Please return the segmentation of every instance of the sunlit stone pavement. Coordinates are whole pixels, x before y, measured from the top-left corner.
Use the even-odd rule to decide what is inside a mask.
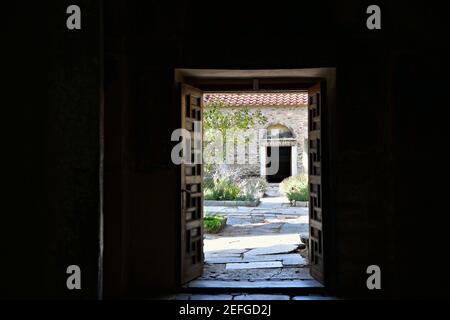
[[[306,244],[301,241],[308,237],[308,207],[291,207],[286,197],[278,197],[261,198],[261,203],[256,207],[227,207],[205,206],[205,215],[221,215],[227,217],[227,223],[224,229],[218,234],[206,234],[204,241],[205,265],[203,276],[197,280],[263,281],[274,280],[308,280],[312,279],[309,273]]]

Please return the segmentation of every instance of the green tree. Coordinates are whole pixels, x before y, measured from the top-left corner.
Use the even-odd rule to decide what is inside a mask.
[[[208,131],[215,130],[219,131],[222,139],[223,147],[223,159],[225,162],[226,154],[227,132],[230,130],[236,130],[245,131],[250,129],[256,124],[263,124],[267,123],[267,119],[259,110],[251,112],[246,106],[237,110],[230,110],[228,104],[218,101],[205,103],[203,117],[204,121],[205,143],[210,143],[215,137],[210,135]]]

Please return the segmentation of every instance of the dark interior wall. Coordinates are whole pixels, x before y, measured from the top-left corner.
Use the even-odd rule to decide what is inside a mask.
[[[147,295],[174,287],[176,282],[176,263],[175,259],[177,240],[175,214],[178,200],[173,190],[177,184],[177,168],[170,163],[170,138],[172,130],[178,126],[179,111],[172,107],[175,88],[173,79],[174,71],[168,64],[154,60],[154,51],[159,49],[144,45],[135,40],[141,36],[136,32],[138,22],[153,23],[152,18],[143,16],[141,12],[129,2],[118,2],[105,7],[105,194],[110,194],[105,199],[105,251],[104,259],[105,297],[116,297],[126,295]],[[166,59],[172,55],[172,50],[168,50]],[[158,43],[165,39],[154,39]]]
[[[353,296],[370,294],[365,286],[367,265],[376,264],[382,268],[383,290],[377,294],[387,296],[442,295],[441,284],[432,281],[420,281],[429,268],[418,261],[428,259],[423,255],[434,254],[433,271],[445,271],[446,265],[437,253],[445,251],[444,227],[435,222],[424,228],[430,210],[438,220],[446,220],[439,201],[430,203],[425,195],[438,178],[422,172],[433,162],[429,156],[430,149],[444,151],[443,146],[448,144],[435,124],[444,120],[435,118],[448,103],[443,83],[445,78],[443,70],[448,70],[447,43],[437,40],[449,38],[442,26],[444,17],[439,8],[403,2],[378,2],[382,9],[382,31],[369,31],[365,26],[367,1],[326,2],[306,1],[295,4],[279,2],[275,5],[232,3],[216,8],[211,4],[202,4],[185,1],[178,5],[149,2],[125,2],[107,5],[110,20],[107,24],[114,32],[106,32],[112,46],[106,48],[128,63],[111,82],[128,87],[129,96],[121,101],[121,111],[131,113],[123,133],[128,137],[123,143],[129,147],[124,164],[128,182],[122,193],[129,201],[120,214],[125,218],[129,237],[126,249],[129,279],[127,289],[131,292],[161,292],[175,285],[177,256],[175,223],[178,209],[177,168],[170,163],[170,133],[178,124],[179,113],[173,98],[173,68],[253,68],[257,69],[286,68],[337,67],[337,105],[332,111],[331,154],[334,183],[331,187],[332,211],[335,227],[332,231],[337,263],[331,275],[336,292]],[[431,93],[433,88],[444,89],[438,93]],[[433,240],[428,240],[427,232],[431,232]],[[446,167],[438,166],[443,175]],[[124,136],[116,132],[115,139]]]
[[[176,219],[179,206],[177,169],[170,161],[170,133],[178,127],[179,113],[175,99],[174,68],[286,68],[337,67],[337,107],[332,111],[331,144],[334,182],[331,188],[333,218],[336,223],[332,233],[336,250],[336,267],[331,275],[336,292],[353,296],[368,294],[365,285],[367,264],[379,264],[382,269],[382,295],[399,297],[448,295],[448,218],[446,181],[449,171],[447,126],[449,100],[448,91],[449,50],[446,12],[439,4],[379,1],[382,11],[382,31],[369,31],[365,27],[367,1],[307,1],[248,4],[227,2],[218,9],[216,3],[203,4],[183,1],[177,5],[161,1],[118,1],[104,2],[105,24],[105,222],[104,283],[106,296],[126,296],[155,294],[172,289],[176,283],[177,245]],[[101,99],[100,2],[79,0],[83,13],[83,30],[70,33],[65,27],[67,1],[27,4],[26,10],[19,4],[6,4],[4,60],[7,80],[3,129],[6,190],[2,210],[2,270],[1,295],[7,297],[74,297],[95,298],[98,294],[99,218],[99,129]],[[67,291],[65,267],[76,263],[82,267],[82,292]]]
[[[75,1],[82,9],[82,30],[70,32],[66,27],[66,8],[75,2],[61,1],[5,4],[6,25],[2,30],[6,35],[2,50],[6,57],[2,56],[2,72],[6,79],[3,105],[10,111],[2,117],[6,130],[2,136],[7,142],[2,150],[9,163],[5,166],[6,176],[2,181],[7,190],[2,196],[2,247],[0,296],[9,298],[96,298],[98,293],[99,219],[99,145],[101,56],[100,51],[100,1]],[[81,290],[69,291],[66,286],[66,267],[74,264],[81,267]]]
[[[394,178],[397,182],[393,194],[395,212],[394,221],[394,241],[399,249],[394,259],[396,270],[397,291],[401,288],[419,288],[423,290],[422,295],[435,296],[445,291],[449,284],[449,278],[445,275],[450,266],[446,253],[449,247],[448,228],[450,224],[446,200],[448,196],[449,160],[448,119],[450,102],[446,80],[450,67],[448,51],[440,45],[430,51],[422,51],[418,54],[404,53],[395,59],[397,66],[392,75],[392,81],[396,84],[397,91],[392,93],[393,120]],[[425,109],[418,99],[413,99],[413,92],[421,92],[428,97]],[[413,260],[418,252],[423,252],[425,263],[421,264]],[[411,246],[410,239],[418,239],[417,245]],[[419,196],[420,186],[424,186],[425,192]],[[414,295],[416,290],[411,290],[407,295]],[[426,234],[425,238],[419,240],[421,234]],[[405,77],[412,81],[404,81]],[[423,83],[420,79],[427,79]],[[421,173],[417,174],[418,167]]]
[[[62,296],[94,298],[98,297],[98,271],[100,237],[99,233],[100,209],[99,169],[100,162],[101,76],[101,38],[100,1],[81,1],[76,3],[82,8],[82,29],[77,32],[67,32],[62,14],[72,1],[61,1],[50,9],[54,18],[54,35],[51,42],[50,101],[47,116],[48,125],[45,132],[45,165],[46,185],[44,189],[47,193],[45,200],[49,208],[51,230],[48,235],[51,245],[47,253],[51,258],[52,267],[48,271],[50,277],[57,280],[52,291],[61,292]],[[61,267],[71,264],[79,265],[82,273],[82,291],[68,291],[65,282],[67,275]]]
[[[58,296],[95,298],[98,294],[99,223],[100,217],[99,208],[100,120],[101,74],[100,1],[81,1],[76,3],[82,8],[82,29],[78,32],[69,32],[66,28],[64,18],[65,9],[73,3],[69,1],[61,1],[51,7],[51,14],[54,30],[50,49],[51,63],[49,71],[50,87],[50,103],[46,111],[47,125],[45,129],[45,187],[46,197],[42,199],[49,212],[49,231],[47,235],[51,246],[46,254],[50,257],[50,267],[47,271],[49,278],[54,279],[52,291],[58,292]],[[63,267],[71,264],[79,265],[81,269],[83,291],[68,291],[65,282],[67,276]]]

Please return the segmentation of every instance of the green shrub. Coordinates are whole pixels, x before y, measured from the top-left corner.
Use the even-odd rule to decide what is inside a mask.
[[[220,201],[225,200],[237,201],[242,200],[252,201],[261,197],[266,190],[268,185],[264,177],[249,177],[244,175],[242,168],[226,165],[221,165],[219,166],[215,166],[214,170],[208,174],[204,175],[203,185],[204,191],[204,200],[218,200]]]
[[[204,175],[203,180],[203,186],[206,190],[206,188],[210,188],[210,189],[214,187],[214,179],[210,176],[208,176]]]
[[[241,200],[240,191],[241,191],[238,185],[232,181],[228,179],[215,179],[213,187],[205,188],[204,199],[207,200]]]
[[[308,201],[309,197],[309,193],[307,189],[303,189],[300,191],[292,191],[287,193],[286,195],[288,199],[290,202],[301,201]]]
[[[267,189],[268,184],[265,178],[259,177],[250,177],[252,178],[243,179],[240,183],[239,185],[241,190],[241,197],[245,200],[252,201],[257,199],[261,197]]]
[[[212,188],[205,187],[204,190],[204,200],[215,200],[213,195],[213,191]]]
[[[225,225],[225,217],[221,216],[207,216],[209,217],[204,217],[204,227],[206,232],[211,233],[216,233],[220,231]]]
[[[214,183],[208,185],[204,187],[204,200],[232,200],[237,201],[242,200],[251,201],[255,200],[259,198],[263,195],[267,188],[267,183],[264,178],[253,177],[253,178],[244,179],[238,182],[236,182],[230,179],[214,179]]]
[[[280,187],[281,192],[285,194],[291,202],[298,201],[307,201],[309,200],[308,177],[303,174],[302,175],[292,176],[285,179],[281,182]]]
[[[280,187],[280,191],[285,194],[289,193],[287,192],[300,191],[308,188],[308,178],[305,174],[301,174],[301,175],[292,176],[285,179],[281,182]]]

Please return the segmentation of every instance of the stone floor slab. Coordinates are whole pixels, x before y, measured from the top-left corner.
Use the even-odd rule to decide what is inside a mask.
[[[291,254],[281,254],[259,255],[231,256],[213,256],[205,255],[205,263],[212,264],[240,263],[249,262],[279,261],[285,266],[305,265],[306,263],[305,259],[301,255],[297,253],[293,253]]]
[[[315,280],[284,280],[276,281],[272,280],[268,281],[235,281],[213,280],[195,280],[190,282],[187,286],[191,288],[234,288],[232,289],[240,288],[244,289],[249,288],[321,288],[324,286]]]
[[[221,256],[232,255],[239,255],[249,250],[246,249],[221,249],[223,250],[210,251],[205,254],[212,255],[217,255]]]
[[[237,263],[244,262],[242,257],[209,257],[205,256],[205,263],[210,264],[218,264]]]
[[[289,255],[285,255],[282,260],[283,266],[284,266],[305,265],[306,263],[305,259],[299,254],[287,254]]]
[[[279,261],[264,261],[262,262],[253,262],[233,263],[227,263],[226,266],[226,270],[247,269],[254,269],[275,268],[279,268],[283,266],[281,262]]]
[[[295,296],[291,299],[294,300],[336,300],[336,298],[329,296],[322,296],[314,295],[310,295],[308,296]]]
[[[284,266],[281,268],[259,269],[247,269],[225,270],[225,264],[205,264],[203,275],[197,280],[216,280],[239,281],[258,281],[281,280],[313,280],[308,267],[299,265],[297,266]]]
[[[258,248],[270,246],[280,244],[293,244],[298,245],[301,243],[299,234],[284,234],[280,235],[276,234],[274,235],[243,236],[242,237],[230,236],[205,239],[204,244],[204,250],[206,254],[206,252],[223,250],[230,249],[245,249]]]
[[[253,214],[276,214],[285,215],[304,216],[308,216],[308,207],[290,207],[289,205],[283,204],[270,203],[261,207],[205,207],[205,215],[211,215],[216,214],[228,216],[235,216]]]
[[[243,217],[228,217],[227,220],[226,224],[229,225],[233,226],[236,225],[248,225],[252,224],[252,220],[250,216],[245,216]]]
[[[262,255],[279,254],[292,252],[298,249],[298,244],[278,244],[276,245],[275,245],[264,247],[257,248],[250,250],[245,253],[244,252],[244,256],[257,255]]]
[[[197,294],[192,294],[190,298],[190,300],[232,300],[233,296],[232,295],[222,294],[215,295]]]
[[[239,295],[235,296],[233,300],[290,300],[290,297],[287,295],[278,295],[272,294],[274,295],[268,294],[248,294],[246,295]]]

